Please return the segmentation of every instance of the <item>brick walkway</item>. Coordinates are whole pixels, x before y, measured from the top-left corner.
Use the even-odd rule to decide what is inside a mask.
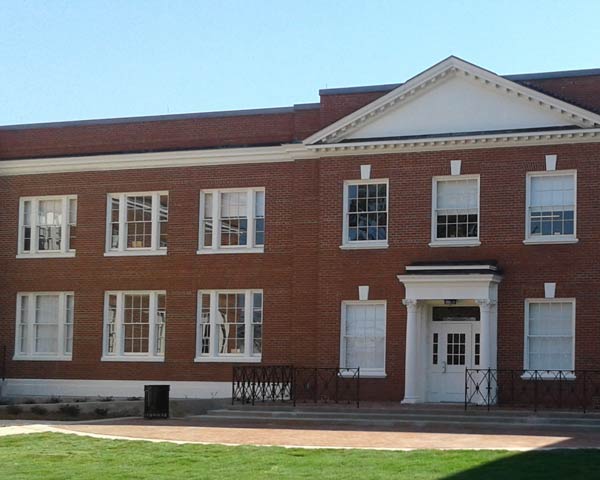
[[[255,424],[241,424],[217,425],[198,418],[148,421],[136,418],[100,422],[60,423],[0,427],[0,435],[50,431],[98,437],[209,444],[278,446],[312,448],[347,448],[407,450],[412,449],[502,449],[523,451],[535,449],[564,448],[600,448],[600,432],[593,429],[569,429],[553,430],[545,429],[488,427],[484,428],[437,427],[414,428],[408,427],[400,429],[364,428],[307,424],[278,422]]]

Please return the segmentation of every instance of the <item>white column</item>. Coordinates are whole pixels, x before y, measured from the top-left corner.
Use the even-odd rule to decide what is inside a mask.
[[[496,303],[488,299],[480,299],[475,302],[479,305],[480,311],[480,364],[478,368],[488,370],[491,366],[491,308]]]
[[[406,306],[407,312],[406,340],[405,375],[405,395],[402,403],[417,403],[419,399],[417,394],[418,384],[418,374],[417,370],[418,362],[417,305],[417,300],[413,299],[404,299],[402,303]]]

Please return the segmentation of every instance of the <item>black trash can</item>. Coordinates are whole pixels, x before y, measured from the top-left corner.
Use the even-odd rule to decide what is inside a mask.
[[[169,397],[170,385],[145,385],[144,390],[145,395],[144,408],[144,417],[148,419],[157,418],[169,418]]]

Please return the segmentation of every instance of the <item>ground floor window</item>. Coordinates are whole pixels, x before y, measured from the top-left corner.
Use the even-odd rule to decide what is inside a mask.
[[[132,361],[163,361],[165,352],[166,318],[166,293],[162,291],[120,291],[116,292],[107,292],[105,298],[104,333],[104,349],[103,360]]]
[[[382,301],[376,302],[357,301],[355,302],[343,302],[342,307],[340,362],[341,368],[360,368],[361,376],[385,376],[385,348],[386,326],[386,303]]]
[[[263,295],[262,290],[227,290],[213,291],[199,291],[198,296],[197,350],[196,361],[260,361],[262,353]]]
[[[72,356],[74,308],[74,295],[70,292],[50,292],[48,293],[18,293],[17,299],[15,360],[71,360]]]
[[[574,370],[574,342],[575,320],[575,301],[571,299],[544,299],[542,300],[527,300],[525,310],[525,369],[538,370]]]

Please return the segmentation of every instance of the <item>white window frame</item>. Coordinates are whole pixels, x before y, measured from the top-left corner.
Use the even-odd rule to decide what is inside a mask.
[[[157,297],[160,293],[166,296],[166,291],[162,290],[128,290],[126,291],[106,291],[104,299],[103,331],[102,340],[103,347],[101,361],[110,362],[165,362],[165,353],[157,354],[156,349],[157,301]],[[123,331],[124,295],[149,295],[149,328],[148,353],[124,353]],[[114,294],[117,298],[115,325],[115,340],[116,350],[113,354],[108,352],[108,344],[109,306],[109,297]],[[165,324],[165,337],[167,328]]]
[[[200,192],[199,215],[199,240],[197,254],[224,254],[247,253],[264,253],[264,245],[256,245],[255,232],[256,208],[256,192],[262,192],[264,196],[265,207],[265,213],[264,217],[266,226],[266,191],[265,187],[245,187],[241,188],[204,189]],[[220,222],[221,206],[221,193],[245,192],[247,196],[248,219],[247,226],[247,245],[241,245],[221,246],[221,226]],[[205,194],[212,194],[212,216],[213,222],[212,245],[208,247],[204,246],[204,230],[203,226],[205,205]]]
[[[567,370],[575,370],[575,366],[576,344],[575,340],[576,324],[576,298],[554,298],[550,299],[546,298],[531,298],[525,300],[525,312],[524,316],[525,320],[524,331],[524,356],[523,360],[524,370],[529,370],[529,323],[530,305],[536,303],[536,304],[549,303],[572,303],[572,358],[570,368]],[[543,378],[554,379],[553,374],[547,375],[542,372],[543,371],[539,371],[539,375]],[[571,374],[566,374],[565,378],[576,378]],[[527,375],[523,375],[523,378],[531,378]]]
[[[384,339],[384,350],[383,354],[384,364],[382,369],[370,369],[360,368],[360,378],[384,378],[387,376],[386,371],[386,363],[387,325],[387,300],[355,300],[353,301],[342,301],[341,308],[340,339],[340,355],[339,360],[340,368],[356,368],[345,365],[346,351],[346,347],[344,336],[346,324],[347,307],[355,305],[364,306],[375,306],[382,305],[384,309],[384,330],[385,334]],[[346,373],[342,372],[343,375],[353,375],[350,373]]]
[[[577,233],[577,170],[556,170],[552,171],[527,172],[526,179],[525,225],[525,240],[522,242],[527,245],[552,244],[569,244],[578,242]],[[564,176],[571,175],[574,177],[574,222],[572,235],[538,235],[532,236],[530,233],[530,225],[531,219],[530,212],[531,190],[531,180],[535,177]]]
[[[389,247],[389,242],[390,232],[389,228],[390,212],[390,190],[389,179],[378,179],[348,180],[344,181],[343,192],[343,211],[342,234],[342,242],[340,249],[344,250],[361,249],[384,249]],[[368,185],[370,184],[386,184],[386,191],[387,195],[386,204],[387,221],[386,226],[386,240],[361,240],[351,241],[349,238],[348,204],[349,196],[349,187],[353,185]]]
[[[75,306],[74,292],[59,292],[54,291],[50,292],[17,292],[15,340],[15,346],[13,360],[20,361],[72,361],[73,340],[71,353],[65,353],[66,343],[65,332],[65,328],[67,317],[67,296],[73,297],[73,310]],[[59,353],[37,353],[33,351],[35,317],[36,311],[36,296],[58,296],[59,300],[57,349]],[[26,352],[22,353],[20,348],[21,340],[20,333],[21,313],[21,299],[28,296],[28,318],[26,322],[27,333]],[[72,329],[74,329],[74,315],[73,320]]]
[[[260,354],[247,354],[252,351],[253,341],[252,315],[253,303],[253,295],[259,293],[262,295],[262,305],[263,311],[262,326],[262,345],[264,349],[264,294],[262,289],[245,289],[239,290],[224,289],[220,290],[198,290],[197,295],[196,347],[195,363],[260,363],[262,360],[262,347]],[[230,354],[218,353],[217,343],[218,339],[216,324],[218,305],[218,294],[245,294],[244,312],[245,320],[245,331],[247,334],[244,339],[244,349],[246,353],[242,354]],[[202,354],[202,333],[201,322],[202,308],[201,297],[204,293],[210,295],[210,334],[209,354]]]
[[[481,183],[479,174],[472,174],[468,175],[433,176],[432,180],[432,198],[431,221],[431,241],[429,244],[430,247],[473,247],[481,245],[480,237],[481,233]],[[437,239],[437,203],[438,183],[442,181],[463,181],[465,180],[477,180],[477,215],[478,219],[477,230],[477,237],[471,237],[448,239]]]
[[[77,195],[52,195],[48,196],[34,196],[20,197],[19,206],[18,231],[18,242],[16,258],[70,258],[75,257],[76,253],[75,249],[71,249],[69,243],[69,205],[71,200],[75,200],[77,205]],[[62,201],[62,216],[63,218],[61,226],[61,249],[56,251],[43,251],[38,250],[39,234],[37,227],[38,221],[39,201],[54,201],[58,200]],[[30,213],[31,223],[31,230],[30,251],[23,251],[24,210],[24,203],[27,201],[31,202],[31,209]]]
[[[160,197],[163,195],[169,196],[169,191],[147,191],[145,192],[133,192],[111,193],[107,194],[106,213],[106,230],[105,251],[104,256],[134,256],[167,255],[167,247],[160,247]],[[127,197],[133,196],[152,196],[152,226],[151,247],[131,248],[127,248],[127,237],[126,233],[127,213]],[[112,233],[111,226],[112,198],[119,198],[119,240],[117,248],[111,248]],[[169,210],[170,208],[170,196],[169,198]]]

